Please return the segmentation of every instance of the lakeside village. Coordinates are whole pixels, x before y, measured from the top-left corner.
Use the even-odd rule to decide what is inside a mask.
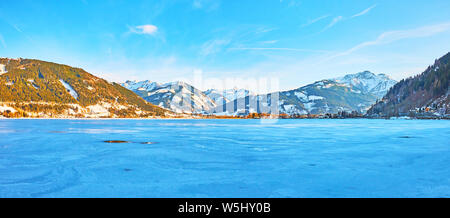
[[[9,106],[1,105],[0,103],[0,118],[48,118],[71,119],[85,119],[92,118],[96,119],[101,118],[109,119],[122,118],[151,119],[347,119],[358,118],[381,119],[450,119],[450,114],[446,113],[445,108],[437,108],[429,107],[417,108],[406,113],[394,113],[387,115],[376,114],[370,115],[355,111],[350,112],[346,111],[342,111],[337,113],[311,114],[289,114],[283,113],[279,114],[259,113],[240,113],[233,115],[217,115],[213,114],[187,113],[170,113],[163,116],[158,116],[150,114],[121,113],[98,114],[87,111],[83,111],[83,113],[66,113],[63,111],[65,107],[56,110],[54,109],[49,112],[48,108],[40,110],[42,108],[35,108],[34,112],[29,112]]]

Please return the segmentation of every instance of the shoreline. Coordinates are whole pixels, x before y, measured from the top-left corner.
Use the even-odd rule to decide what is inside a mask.
[[[167,120],[186,119],[196,119],[194,118],[32,118],[28,117],[16,118],[12,118],[0,117],[0,120]]]
[[[413,117],[407,118],[396,117],[386,118],[373,118],[365,117],[343,118],[261,118],[204,118],[185,118],[187,117],[179,118],[38,118],[22,117],[14,118],[0,117],[0,120],[335,120],[356,119],[379,120],[450,120],[449,118],[417,118]]]

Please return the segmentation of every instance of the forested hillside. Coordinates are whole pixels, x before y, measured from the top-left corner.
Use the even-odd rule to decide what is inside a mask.
[[[392,87],[383,98],[383,99],[372,106],[368,113],[369,115],[374,116],[444,116],[450,113],[449,108],[450,99],[449,96],[450,74],[449,64],[450,58],[450,53],[447,53],[446,55],[435,61],[433,65],[428,67],[424,72],[416,76],[402,80]]]
[[[82,116],[86,114],[94,116],[121,117],[162,116],[167,111],[147,102],[131,91],[115,83],[110,83],[105,80],[88,73],[82,69],[54,63],[37,60],[27,59],[17,59],[1,58],[0,63],[5,69],[0,75],[0,104],[7,105],[19,111],[29,115],[34,113],[34,116],[52,116],[64,114],[74,116]]]

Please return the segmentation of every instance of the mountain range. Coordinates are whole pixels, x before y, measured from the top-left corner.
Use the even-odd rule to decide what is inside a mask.
[[[235,88],[235,89],[224,90],[210,89],[204,92],[187,83],[179,81],[162,84],[146,80],[144,81],[127,81],[120,84],[124,87],[131,90],[146,100],[151,103],[178,113],[207,113],[219,105],[225,104],[238,98],[241,98],[253,94],[253,93],[248,90]]]
[[[364,71],[356,74],[350,74],[340,78],[322,80],[293,90],[284,91],[254,96],[249,96],[244,99],[238,99],[223,106],[216,107],[213,112],[229,114],[265,113],[276,114],[301,115],[314,114],[337,113],[341,111],[346,111],[348,112],[355,111],[363,113],[383,94],[396,82],[384,74],[380,74],[376,75],[368,71]]]
[[[291,115],[335,113],[342,111],[357,111],[362,113],[366,111],[376,100],[381,98],[396,82],[384,74],[374,74],[368,71],[348,75],[339,78],[323,80],[292,90],[260,95],[257,95],[248,90],[242,89],[232,89],[224,90],[210,89],[203,92],[186,83],[179,82],[163,84],[159,84],[155,82],[145,81],[138,82],[134,81],[126,81],[123,86],[133,91],[151,103],[176,112],[217,114],[224,115],[233,115],[253,113],[283,113]],[[271,99],[275,96],[278,98],[276,107],[272,107]],[[184,105],[179,103],[185,101]]]
[[[127,81],[121,85],[133,91],[147,101],[151,103],[178,113],[202,113],[210,110],[217,106],[215,102],[201,91],[189,84],[180,81],[162,84],[155,82],[147,81],[138,82],[134,81]]]

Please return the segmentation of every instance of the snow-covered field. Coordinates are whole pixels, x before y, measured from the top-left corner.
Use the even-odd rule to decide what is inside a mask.
[[[9,120],[0,120],[0,197],[450,197],[450,122],[430,120],[281,120],[277,122],[254,120]],[[104,140],[122,140],[131,142],[117,144],[105,143]],[[143,142],[158,142],[153,144]]]

